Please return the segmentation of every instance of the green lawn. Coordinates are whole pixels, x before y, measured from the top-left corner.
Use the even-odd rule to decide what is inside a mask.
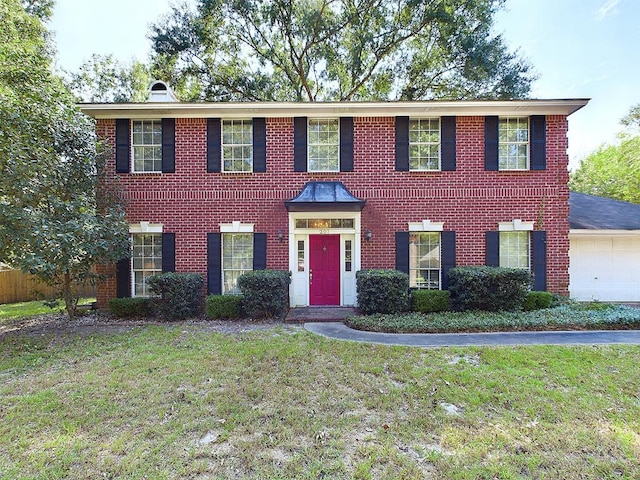
[[[60,299],[58,307],[52,308],[46,305],[44,301],[36,301],[8,304],[0,304],[0,325],[7,323],[7,320],[43,314],[47,314],[58,311],[59,312],[64,310],[64,304]],[[79,300],[79,305],[87,305],[95,302],[96,298],[84,298]]]
[[[228,336],[185,325],[137,327],[129,332],[78,337],[67,335],[28,337],[4,335],[0,340],[0,479],[67,479],[106,478],[137,479],[319,479],[633,479],[640,478],[640,346],[415,349],[332,341],[298,329],[279,329]]]

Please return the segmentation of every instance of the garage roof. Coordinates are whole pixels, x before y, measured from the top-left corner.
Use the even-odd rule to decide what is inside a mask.
[[[591,195],[574,192],[570,192],[569,204],[570,206],[570,213],[569,217],[571,229],[622,230],[640,230],[640,205]]]

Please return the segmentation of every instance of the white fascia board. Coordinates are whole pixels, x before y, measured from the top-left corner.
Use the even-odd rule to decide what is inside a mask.
[[[226,103],[205,102],[197,103],[85,103],[79,104],[79,108],[87,115],[97,119],[134,118],[148,118],[152,117],[165,118],[251,118],[255,117],[278,118],[287,118],[300,116],[319,117],[388,117],[399,116],[422,117],[457,116],[483,116],[487,115],[508,116],[553,115],[570,115],[587,104],[590,99],[560,99],[556,100],[472,101],[427,101],[405,102],[244,102]]]
[[[570,229],[569,236],[572,237],[585,237],[620,236],[640,236],[640,230],[625,230],[603,229]]]

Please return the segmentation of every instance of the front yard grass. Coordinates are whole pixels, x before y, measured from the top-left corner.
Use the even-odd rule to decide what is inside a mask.
[[[482,332],[503,331],[593,329],[640,329],[640,308],[603,303],[578,303],[527,312],[480,312],[476,311],[460,312],[448,312],[424,314],[414,312],[399,314],[380,314],[347,318],[346,324],[355,329],[379,332],[410,333]]]
[[[63,312],[64,308],[64,305],[61,299],[59,305],[52,308],[46,305],[45,301],[40,300],[38,301],[23,302],[10,304],[0,304],[0,326],[9,323],[14,319],[37,315],[49,314],[55,311]],[[95,301],[95,298],[81,298],[78,303],[79,306],[85,305],[89,305]]]
[[[293,327],[230,335],[213,333],[190,324],[136,327],[125,334],[0,336],[0,479],[62,479],[111,478],[196,479],[539,479],[640,479],[640,346],[559,347],[555,346],[422,349],[332,341]]]

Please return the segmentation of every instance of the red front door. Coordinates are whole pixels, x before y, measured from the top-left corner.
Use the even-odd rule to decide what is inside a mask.
[[[309,293],[310,305],[340,305],[340,235],[309,235],[309,242],[310,255],[309,262],[310,268],[309,275]]]

